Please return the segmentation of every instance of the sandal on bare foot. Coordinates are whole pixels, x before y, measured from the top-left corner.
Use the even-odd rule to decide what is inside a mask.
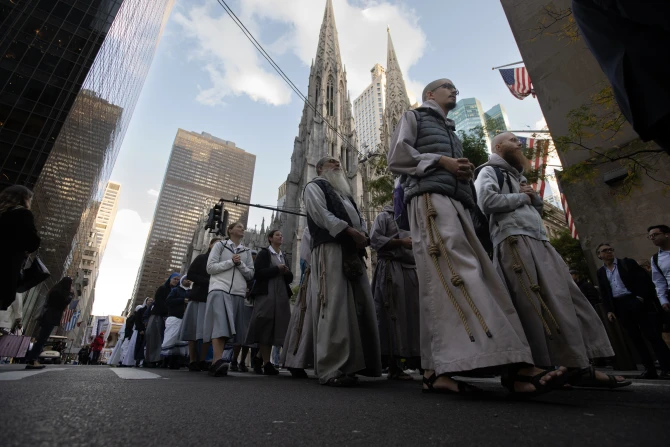
[[[545,370],[533,376],[530,376],[518,374],[518,370],[508,370],[501,376],[501,382],[512,394],[516,398],[527,399],[537,397],[552,391],[560,389],[570,380],[571,374],[564,374],[559,376],[555,376],[544,384],[541,383],[541,379],[552,372],[554,370]],[[534,391],[516,391],[514,385],[517,383],[529,383],[533,385],[535,389]]]
[[[438,378],[443,376],[437,376],[434,372],[429,378],[423,377],[423,384],[429,388],[422,388],[422,393],[444,394],[467,395],[471,396],[482,393],[482,389],[464,382],[454,380],[454,379],[449,378],[457,384],[458,392],[447,388],[434,388],[434,385]]]
[[[606,388],[611,389],[620,388],[632,385],[632,382],[628,380],[618,380],[616,376],[604,374],[608,378],[605,380],[601,380],[597,377],[595,368],[592,367],[582,368],[579,375],[570,381],[571,385],[578,387],[601,388]]]

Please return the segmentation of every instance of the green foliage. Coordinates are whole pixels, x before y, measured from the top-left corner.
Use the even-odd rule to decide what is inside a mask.
[[[371,167],[371,179],[367,180],[366,184],[368,190],[371,194],[370,207],[373,209],[380,209],[387,204],[392,203],[393,197],[394,175],[388,170],[387,157],[385,153],[383,153],[371,157],[367,160]]]
[[[588,266],[586,258],[580,244],[579,240],[573,238],[568,230],[563,230],[550,240],[551,244],[571,268],[577,270],[582,278],[589,278],[589,273]]]
[[[489,154],[487,144],[485,130],[483,126],[478,126],[467,132],[462,130],[458,132],[459,139],[461,140],[463,148],[463,157],[466,158],[477,167],[487,162]]]

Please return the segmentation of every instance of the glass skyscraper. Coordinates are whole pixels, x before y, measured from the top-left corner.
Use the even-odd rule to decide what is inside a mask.
[[[456,128],[456,132],[464,131],[465,132],[469,132],[479,126],[484,127],[485,123],[483,108],[479,100],[475,98],[465,98],[458,101],[455,108],[449,112],[448,117],[455,121]],[[491,143],[488,140],[487,143]]]
[[[179,272],[193,237],[193,229],[203,212],[203,208],[222,198],[232,200],[238,197],[240,202],[249,203],[254,175],[256,156],[236,147],[235,143],[218,138],[204,132],[200,134],[179,129],[176,135],[155,211],[152,225],[135,285],[133,308],[147,297],[153,297],[157,288],[165,282],[171,272]],[[248,206],[226,203],[225,207],[229,212],[229,222],[241,221],[246,227],[248,215]]]
[[[501,104],[497,104],[487,111],[486,111],[484,115],[487,125],[487,129],[489,138],[492,139],[498,134],[510,130],[509,120],[505,108]]]
[[[30,292],[24,300],[24,318],[28,332],[35,328],[33,318],[40,309],[47,290],[65,274],[74,276],[77,293],[84,282],[80,274],[83,253],[89,242],[97,211],[134,108],[174,0],[0,0],[0,153],[0,188],[19,183],[34,189],[33,211],[42,240],[41,256],[51,273],[51,278]]]

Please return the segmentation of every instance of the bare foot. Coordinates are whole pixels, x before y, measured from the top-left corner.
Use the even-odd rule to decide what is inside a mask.
[[[599,381],[606,383],[608,383],[610,379],[608,375],[600,371],[595,370],[595,378]],[[614,376],[617,382],[622,382],[626,380],[623,376],[620,376],[616,375],[618,376]]]
[[[540,380],[541,385],[545,385],[554,378],[560,377],[567,372],[567,368],[563,367],[560,367],[556,370],[550,371],[546,371],[546,373]],[[532,383],[522,382],[514,382],[514,392],[533,392],[537,390]],[[545,370],[535,367],[521,368],[517,374],[519,375],[531,377],[543,372]]]
[[[459,393],[458,382],[446,376],[439,376],[435,381],[432,386],[435,389],[447,389],[454,392]],[[433,375],[434,371],[430,370],[426,370],[424,373],[424,378],[429,379]],[[428,385],[424,383],[423,385],[423,389],[429,389]]]

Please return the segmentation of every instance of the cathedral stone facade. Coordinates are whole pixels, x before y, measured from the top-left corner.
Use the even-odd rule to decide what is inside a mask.
[[[357,140],[349,95],[347,89],[346,71],[341,61],[338,38],[333,9],[331,0],[327,0],[319,37],[316,57],[310,69],[308,93],[308,102],[305,103],[291,159],[291,170],[286,181],[286,197],[285,208],[293,210],[304,210],[302,195],[304,188],[309,181],[316,176],[316,164],[320,158],[329,155],[339,159],[351,183],[354,196],[359,203],[362,192],[362,183],[358,170]],[[298,271],[299,261],[298,256],[300,239],[307,219],[295,215],[285,214],[282,218],[281,230],[284,236],[283,250],[289,257],[293,271]]]

